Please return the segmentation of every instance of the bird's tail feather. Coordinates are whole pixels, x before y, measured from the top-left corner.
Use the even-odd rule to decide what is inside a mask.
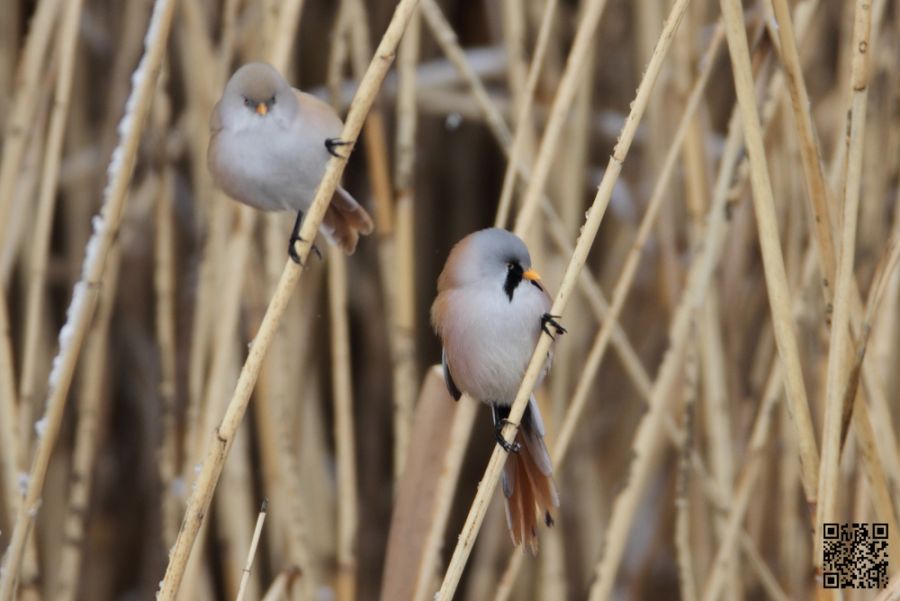
[[[355,250],[360,235],[368,235],[373,231],[374,227],[372,219],[362,206],[347,192],[342,187],[338,187],[322,221],[322,228],[329,240],[339,246],[348,254],[352,254]]]
[[[537,553],[538,548],[537,527],[537,517],[539,513],[548,527],[554,525],[552,513],[559,505],[559,498],[552,476],[552,469],[549,456],[543,438],[543,428],[539,414],[531,415],[538,410],[533,398],[523,417],[521,425],[516,437],[516,442],[520,444],[520,452],[508,455],[502,476],[502,487],[505,498],[507,522],[514,546],[525,542],[533,554]]]

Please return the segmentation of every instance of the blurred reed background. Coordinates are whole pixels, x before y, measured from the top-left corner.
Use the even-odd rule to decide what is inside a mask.
[[[325,260],[311,259],[278,327],[180,586],[179,599],[428,599],[437,590],[494,444],[488,410],[466,399],[452,404],[432,366],[441,356],[428,316],[437,277],[452,244],[469,232],[497,223],[521,232],[551,292],[557,290],[599,182],[615,183],[598,236],[562,320],[570,332],[560,341],[550,377],[539,392],[562,502],[555,529],[543,529],[537,558],[511,547],[497,490],[456,595],[459,599],[800,599],[822,596],[817,522],[888,522],[892,571],[900,568],[897,512],[900,507],[900,274],[900,6],[887,0],[725,0],[728,34],[717,2],[644,0],[420,1],[347,167],[343,183],[374,212],[377,230],[346,260],[320,240]],[[239,206],[213,188],[206,164],[209,114],[231,72],[246,60],[269,59],[298,87],[320,94],[345,111],[395,9],[391,0],[4,0],[0,16],[0,120],[4,125],[0,204],[0,550],[8,550],[0,599],[152,599],[161,583],[187,502],[286,259],[292,215],[265,215]],[[646,107],[632,101],[655,47],[662,62]],[[630,110],[640,124],[615,160],[607,163]],[[250,572],[244,572],[263,498],[269,505]],[[746,33],[751,61],[733,67],[728,48]],[[669,14],[678,27],[669,49],[662,25]],[[873,599],[879,591],[853,591],[843,599]]]

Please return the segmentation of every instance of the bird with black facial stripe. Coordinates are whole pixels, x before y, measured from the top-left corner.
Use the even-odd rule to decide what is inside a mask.
[[[438,279],[438,293],[431,310],[432,323],[443,344],[442,360],[446,384],[453,397],[458,399],[465,393],[491,406],[497,441],[510,453],[502,475],[502,487],[505,498],[507,520],[514,545],[525,541],[533,552],[537,551],[536,519],[538,511],[548,526],[553,524],[552,511],[560,505],[552,474],[552,465],[544,440],[544,424],[534,396],[530,398],[514,442],[508,445],[500,433],[542,331],[554,336],[566,331],[549,313],[551,300],[531,262],[527,247],[516,235],[503,229],[489,228],[470,234],[454,246]],[[552,358],[552,347],[536,385],[543,380]]]

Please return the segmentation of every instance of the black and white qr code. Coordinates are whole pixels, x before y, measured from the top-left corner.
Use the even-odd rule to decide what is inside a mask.
[[[825,523],[823,535],[823,584],[825,588],[841,588],[866,589],[885,588],[888,583],[888,525],[884,523]]]

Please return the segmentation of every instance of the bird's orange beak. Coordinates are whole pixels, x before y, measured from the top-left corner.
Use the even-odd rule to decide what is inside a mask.
[[[264,116],[266,115],[268,111],[268,107],[265,103],[261,102],[259,103],[258,103],[256,107],[256,111],[260,116]]]
[[[529,270],[524,271],[523,276],[526,280],[532,281],[539,282],[541,278],[537,271],[532,268],[527,269]]]

